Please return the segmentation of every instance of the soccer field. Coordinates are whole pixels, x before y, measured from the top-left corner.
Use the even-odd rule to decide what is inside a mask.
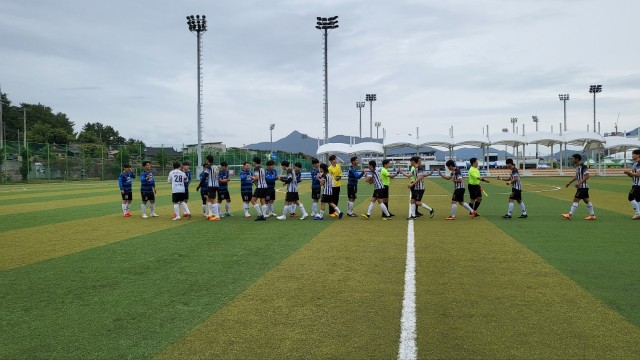
[[[512,219],[504,220],[510,188],[497,179],[483,186],[487,194],[474,220],[459,206],[456,221],[448,221],[452,182],[427,179],[424,201],[435,209],[435,216],[406,221],[409,197],[405,179],[391,180],[390,211],[398,215],[391,221],[382,221],[377,204],[370,220],[346,217],[319,221],[294,219],[259,222],[243,218],[238,182],[230,184],[233,216],[214,223],[201,217],[201,202],[191,194],[192,220],[171,221],[170,185],[159,184],[157,208],[160,218],[140,218],[139,182],[134,182],[133,218],[122,217],[117,182],[92,182],[8,185],[0,188],[0,359],[46,358],[61,359],[190,359],[283,359],[287,358],[386,359],[398,358],[402,328],[414,321],[416,358],[559,359],[627,359],[640,357],[640,221],[630,220],[633,213],[626,196],[631,186],[628,177],[592,177],[589,187],[598,220],[581,220],[587,213],[583,202],[571,222],[559,215],[569,210],[575,189],[562,187],[569,178],[524,178],[523,195],[529,217],[521,220],[517,204]],[[407,311],[405,284],[408,247],[412,233],[415,246],[415,290],[415,312]],[[355,212],[365,213],[373,187],[361,181]],[[301,197],[308,212],[311,208],[309,183],[301,182]],[[275,211],[281,213],[284,193],[278,193]],[[338,204],[346,211],[346,196]]]

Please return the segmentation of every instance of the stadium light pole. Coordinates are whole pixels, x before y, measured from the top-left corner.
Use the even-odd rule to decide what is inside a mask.
[[[365,105],[365,102],[359,101],[357,102],[356,103],[356,107],[358,108],[359,112],[359,135],[361,141],[362,139],[362,109]]]
[[[328,17],[330,18],[322,17],[317,17],[316,29],[320,29],[323,33],[324,43],[324,113],[325,143],[329,142],[328,141],[328,34],[329,30],[337,29],[339,27],[338,22],[338,16]]]
[[[515,133],[516,131],[515,126],[516,128],[516,124],[518,120],[518,119],[514,117],[513,116],[510,120],[510,121],[512,124],[512,132]]]
[[[593,106],[594,110],[593,123],[593,131],[597,133],[596,122],[596,94],[602,92],[602,85],[590,85],[589,93],[593,93]]]
[[[381,122],[375,122],[374,124],[376,127],[376,139],[379,139],[379,127],[381,126]]]
[[[539,118],[536,116],[532,116],[532,119],[535,124],[535,131],[538,132],[538,128]],[[538,143],[536,143],[536,159],[539,159],[539,152]]]
[[[373,127],[372,114],[372,103],[377,100],[377,95],[375,94],[366,94],[366,96],[365,100],[369,102],[370,106],[370,137],[372,140],[372,131]]]
[[[202,96],[203,98],[202,87],[203,82],[202,73],[202,34],[207,31],[207,23],[205,15],[191,15],[186,17],[189,31],[195,34],[197,39],[197,76],[198,80],[197,89],[198,93],[197,110],[197,157],[198,163],[197,172],[202,171]]]
[[[273,131],[275,127],[275,124],[273,123],[269,125],[270,135],[270,157],[273,152],[273,136],[272,138]]]
[[[567,129],[567,125],[566,106],[566,102],[570,99],[569,94],[559,94],[559,100],[564,102],[564,130],[566,133]]]
[[[4,100],[3,102],[2,97],[1,84],[0,86],[0,149],[4,148],[4,130],[3,113],[3,109],[2,105],[4,104]]]
[[[27,131],[27,122],[26,112],[30,109],[28,109],[24,107],[21,109],[23,112],[23,144],[25,149],[27,149],[27,135],[26,137]]]

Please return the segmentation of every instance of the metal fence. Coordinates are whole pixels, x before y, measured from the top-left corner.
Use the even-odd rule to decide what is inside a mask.
[[[161,176],[168,175],[174,162],[189,161],[195,173],[198,162],[196,153],[183,151],[184,146],[163,144],[155,146],[129,145],[110,146],[101,144],[55,144],[25,143],[6,141],[0,151],[0,183],[51,181],[96,180],[116,180],[125,164],[130,164],[137,174],[141,172],[143,160],[150,161],[154,172]],[[237,176],[245,161],[250,163],[254,157],[261,157],[263,166],[269,158],[275,161],[278,168],[281,161],[286,160],[293,164],[299,161],[303,166],[303,170],[310,171],[311,167],[310,158],[304,155],[279,152],[258,151],[234,148],[223,151],[212,149],[203,149],[203,159],[210,154],[214,156],[214,163],[227,162],[233,176]]]

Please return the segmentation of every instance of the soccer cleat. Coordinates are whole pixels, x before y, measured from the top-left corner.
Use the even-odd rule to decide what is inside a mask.
[[[347,216],[352,217],[357,217],[357,215],[353,213],[348,213]]]
[[[396,214],[390,213],[389,217],[394,217],[395,215]]]
[[[123,215],[126,217],[130,217],[133,215],[129,212],[128,212]]]
[[[432,218],[433,218],[435,213],[434,209],[432,209],[431,208],[429,217]]]
[[[571,220],[572,219],[572,215],[570,214],[562,214],[562,217],[568,220]]]
[[[418,218],[423,216],[425,214],[419,213],[417,210],[416,213],[415,217]]]
[[[329,214],[330,217],[334,217],[338,216],[337,213],[334,212],[334,213]]]
[[[147,218],[148,218],[147,214],[145,213],[146,214],[142,214],[142,218],[146,219]]]
[[[471,214],[470,216],[472,219],[476,217],[477,212],[474,210]]]
[[[214,216],[209,217],[208,220],[211,221],[220,221],[220,217],[214,215]]]
[[[151,217],[159,217],[159,215],[154,212],[152,214],[151,212]]]
[[[226,216],[224,214],[219,214],[221,215],[218,217],[223,218]]]
[[[370,215],[368,214],[361,214],[361,217],[366,220],[369,220],[370,219]]]
[[[381,220],[386,221],[391,220],[393,219],[389,216],[387,217],[383,217],[383,219]]]
[[[342,218],[344,214],[345,213],[341,212],[338,214],[338,218],[341,219],[342,219]]]
[[[283,215],[275,217],[279,220],[286,220],[286,217]]]
[[[526,218],[529,216],[526,214],[522,214],[518,217],[521,218]]]
[[[417,218],[414,216],[410,216],[406,219],[409,220],[414,220]]]
[[[266,221],[266,217],[262,215],[260,215],[253,221]]]
[[[512,215],[508,214],[506,214],[501,217],[504,219],[511,219],[512,217]]]
[[[184,213],[182,217],[187,217],[185,218],[191,219],[191,215],[190,213],[186,213],[185,215]]]
[[[250,218],[253,216],[248,213],[245,213],[244,217],[246,218]]]
[[[637,214],[633,216],[632,219],[633,220],[640,220],[640,214]]]
[[[445,219],[447,220],[453,220],[457,219],[453,216],[450,216]]]
[[[294,213],[290,215],[292,218],[295,218],[299,216],[295,213]]]
[[[180,216],[176,215],[172,218],[173,221],[180,220],[181,218]]]
[[[586,220],[596,220],[596,216],[594,215],[590,215],[584,218]]]
[[[314,219],[315,220],[323,220],[323,217],[319,216],[315,216]]]
[[[480,214],[476,212],[478,211],[473,211],[475,212],[475,217],[479,217],[480,215]]]
[[[123,212],[123,217],[128,217],[126,211],[124,214]]]
[[[231,213],[227,212],[223,215],[226,217],[230,217],[233,215]]]
[[[304,214],[301,218],[300,216],[300,220],[306,220],[304,219],[308,218],[309,215],[308,214]]]
[[[265,219],[269,217],[269,214],[266,214],[261,217],[264,217]]]

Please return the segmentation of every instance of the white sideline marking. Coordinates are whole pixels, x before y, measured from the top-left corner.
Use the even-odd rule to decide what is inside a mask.
[[[415,272],[415,250],[414,221],[409,219],[408,224],[407,249],[407,254],[405,275],[404,294],[401,321],[401,331],[399,348],[398,359],[403,360],[410,360],[417,359],[416,332],[416,295]]]

